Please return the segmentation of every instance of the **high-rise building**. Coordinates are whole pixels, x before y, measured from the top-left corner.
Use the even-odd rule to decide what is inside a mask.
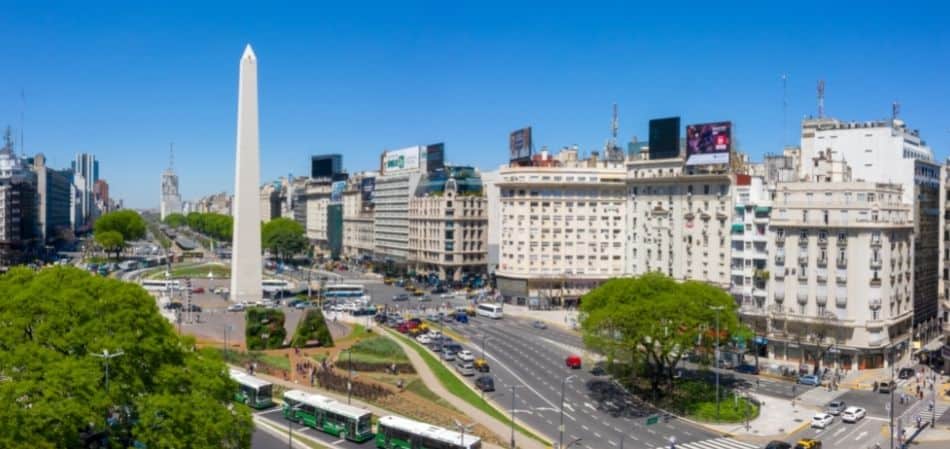
[[[76,158],[72,163],[72,170],[74,174],[73,181],[78,191],[79,199],[77,207],[78,221],[77,227],[85,229],[91,228],[92,223],[99,213],[96,209],[94,190],[94,186],[99,177],[99,163],[94,154],[86,153],[78,153]]]
[[[599,160],[594,156],[585,160],[577,158],[577,149],[565,149],[553,158],[543,149],[531,166],[513,166],[500,169],[500,181],[496,182],[500,195],[501,230],[498,267],[495,273],[498,288],[503,296],[517,303],[533,305],[576,303],[580,296],[608,279],[625,274],[626,216],[626,172],[622,163]]]
[[[13,153],[12,144],[8,129],[5,145],[0,151],[0,265],[5,266],[23,262],[36,253],[42,241],[37,219],[38,205],[36,176],[24,162]]]
[[[262,224],[281,216],[281,185],[279,181],[276,182],[264,184],[261,188],[260,194],[261,208],[261,216]]]
[[[777,184],[771,217],[770,250],[774,256],[771,271],[772,281],[767,302],[768,353],[772,358],[848,370],[885,367],[909,353],[908,341],[913,307],[913,225],[910,206],[904,202],[902,185],[854,180],[845,162],[826,151],[807,162],[813,175],[808,181]]]
[[[408,262],[409,250],[409,222],[408,215],[410,199],[414,194],[420,179],[425,170],[426,146],[414,146],[398,150],[383,152],[381,164],[381,175],[375,179],[374,208],[374,242],[376,260],[405,268]]]
[[[426,174],[420,179],[414,195],[409,202],[409,262],[415,274],[427,276],[431,280],[462,282],[466,285],[479,287],[487,281],[486,265],[487,245],[487,203],[479,173],[472,167],[447,166]]]
[[[106,213],[111,211],[113,207],[109,197],[109,185],[104,179],[100,179],[95,182],[93,190],[94,194],[94,198],[98,209],[101,213]]]
[[[373,202],[377,172],[362,172],[350,177],[343,195],[343,256],[352,260],[361,261],[371,259],[374,251],[373,215],[374,211]]]
[[[170,214],[182,212],[182,202],[179,190],[179,179],[174,169],[173,163],[174,159],[173,150],[170,148],[169,163],[168,168],[162,173],[161,180],[160,217],[162,221]]]
[[[914,239],[914,264],[915,278],[913,287],[915,340],[935,336],[938,329],[938,291],[939,201],[940,165],[934,161],[932,150],[921,138],[918,130],[910,129],[902,119],[860,122],[846,122],[830,118],[807,119],[802,122],[801,151],[801,176],[807,179],[814,174],[817,158],[828,151],[835,160],[846,160],[851,167],[854,178],[872,182],[898,183],[903,187],[903,201],[913,207]]]
[[[38,199],[37,220],[40,237],[45,243],[67,242],[73,239],[71,212],[71,205],[74,188],[71,181],[72,175],[69,170],[56,170],[46,166],[46,157],[42,154],[37,154],[30,162],[37,181],[36,183]]]
[[[501,181],[500,172],[501,168],[488,172],[482,172],[482,179],[487,205],[487,245],[486,260],[487,270],[490,275],[497,271],[500,258],[501,224],[501,213],[500,190],[497,183]]]
[[[943,368],[945,373],[950,372],[950,160],[948,160],[941,171],[940,208],[939,218],[940,222],[939,257],[939,265],[938,295],[940,299],[940,321],[943,327],[944,341],[942,347],[938,344],[925,350],[940,351],[940,356],[943,360]]]
[[[763,177],[737,174],[733,192],[734,211],[730,229],[731,249],[731,292],[736,299],[744,323],[759,322],[758,326],[752,325],[753,329],[759,329],[758,337],[766,333],[766,324],[764,319],[768,283],[770,276],[768,269],[769,250],[768,252],[769,226],[772,203],[771,196]]]

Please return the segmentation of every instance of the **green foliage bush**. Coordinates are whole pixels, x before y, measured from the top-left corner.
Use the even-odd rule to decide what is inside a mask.
[[[291,346],[296,347],[303,347],[310,341],[317,341],[322,347],[332,347],[334,343],[331,335],[321,311],[314,309],[308,309],[306,315],[299,323],[294,336],[291,342]]]
[[[252,307],[247,309],[246,316],[246,328],[245,339],[248,350],[275,349],[283,347],[286,336],[286,331],[284,327],[285,319],[283,312],[279,310],[259,307]]]
[[[232,239],[233,231],[233,219],[231,216],[214,213],[204,213],[192,212],[187,215],[186,219],[188,227],[195,231],[199,232],[215,239],[229,241]]]

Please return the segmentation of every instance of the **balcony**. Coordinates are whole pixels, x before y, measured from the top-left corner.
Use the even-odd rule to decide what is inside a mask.
[[[808,276],[807,271],[803,270],[799,270],[798,274],[797,275],[798,280],[806,281],[808,280]]]
[[[882,241],[880,236],[878,235],[876,236],[872,235],[871,240],[871,246],[878,247],[882,246]]]
[[[805,254],[799,254],[798,257],[798,263],[801,264],[807,264],[808,262],[808,257],[807,253]]]
[[[817,265],[820,267],[826,267],[828,263],[827,257],[820,257],[818,258],[817,259]]]
[[[881,308],[882,303],[880,298],[878,297],[874,297],[876,298],[871,298],[868,303],[869,307],[873,310],[877,310]]]
[[[774,279],[777,280],[782,280],[784,279],[786,274],[785,271],[786,271],[784,267],[779,267],[775,270]]]
[[[844,273],[840,273],[836,274],[836,282],[840,284],[846,284],[847,282],[847,275]]]
[[[766,290],[762,288],[753,288],[752,294],[756,297],[764,298],[768,295],[766,295]]]
[[[775,238],[776,244],[780,246],[784,244],[785,240],[785,235],[782,233],[776,233]]]
[[[828,279],[827,273],[823,270],[819,270],[817,274],[816,273],[816,278],[819,283],[826,283]]]
[[[846,237],[845,239],[838,238],[836,241],[836,245],[839,247],[847,247],[847,241]]]
[[[778,266],[784,266],[785,264],[785,255],[783,254],[777,254],[775,258],[775,264]]]
[[[882,283],[882,282],[881,278],[872,278],[868,284],[872,287],[881,287]]]
[[[880,258],[873,258],[871,259],[870,260],[870,267],[872,270],[875,269],[881,269],[882,267],[882,259]]]
[[[797,302],[802,305],[807,304],[808,300],[808,294],[806,293],[801,292],[797,293]]]
[[[826,238],[819,238],[818,241],[818,245],[821,247],[826,247],[828,243],[828,239]]]
[[[836,266],[839,268],[846,268],[847,266],[847,259],[845,258],[840,258],[836,260]]]
[[[779,303],[783,302],[785,298],[785,294],[784,290],[782,291],[775,291],[773,294],[773,298],[775,302]]]
[[[822,294],[820,294],[816,296],[816,304],[819,306],[823,307],[827,305],[827,296]]]
[[[847,305],[847,297],[845,296],[836,296],[836,306],[839,308],[845,308]]]

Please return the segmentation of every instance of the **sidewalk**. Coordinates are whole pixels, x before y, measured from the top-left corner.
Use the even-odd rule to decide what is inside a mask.
[[[781,439],[793,433],[810,424],[810,417],[813,412],[810,408],[801,405],[791,406],[791,401],[769,396],[750,393],[751,396],[760,401],[761,405],[759,416],[750,422],[747,428],[745,423],[723,424],[714,424],[702,423],[703,426],[747,441],[766,442],[773,439]]]
[[[525,306],[506,304],[504,306],[504,313],[512,316],[534,320],[539,320],[558,327],[568,331],[577,332],[579,324],[578,317],[579,312],[575,309],[567,310],[562,309],[554,310],[532,310]]]

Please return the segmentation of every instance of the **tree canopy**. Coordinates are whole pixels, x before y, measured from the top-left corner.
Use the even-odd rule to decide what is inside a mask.
[[[95,241],[107,252],[112,252],[116,253],[116,257],[121,252],[125,245],[125,240],[122,235],[122,234],[116,231],[97,232],[94,236]]]
[[[95,234],[99,234],[104,232],[113,231],[120,233],[125,241],[130,241],[144,238],[146,234],[146,224],[143,218],[135,211],[126,209],[116,211],[107,213],[101,216],[95,221],[94,230]]]
[[[720,345],[726,341],[726,336],[740,329],[734,299],[720,288],[697,281],[678,282],[660,273],[650,273],[638,277],[611,279],[582,298],[580,319],[585,344],[592,349],[602,353],[612,360],[629,363],[634,367],[645,367],[650,376],[655,392],[665,376],[670,389],[677,364],[698,346],[707,351],[715,342],[716,307],[721,307],[719,313]]]
[[[187,218],[183,214],[177,213],[173,213],[166,216],[163,222],[167,225],[175,228],[188,225]]]
[[[0,368],[0,444],[3,448],[52,448],[85,447],[82,439],[87,426],[112,440],[110,446],[123,447],[137,440],[151,449],[178,448],[249,448],[252,424],[248,409],[230,406],[236,388],[217,352],[209,350],[195,351],[193,339],[177,337],[170,323],[160,315],[153,298],[137,285],[91,275],[73,267],[53,267],[36,272],[17,267],[0,278]],[[93,356],[105,350],[124,354],[108,360],[108,390],[106,384],[105,359]]]
[[[268,250],[279,258],[286,258],[302,252],[306,249],[308,243],[303,226],[293,220],[286,218],[276,218],[265,223],[262,227],[262,247]]]
[[[188,214],[186,218],[188,227],[195,231],[199,232],[217,240],[231,241],[233,233],[233,219],[231,216],[214,213],[203,213],[193,212]]]

